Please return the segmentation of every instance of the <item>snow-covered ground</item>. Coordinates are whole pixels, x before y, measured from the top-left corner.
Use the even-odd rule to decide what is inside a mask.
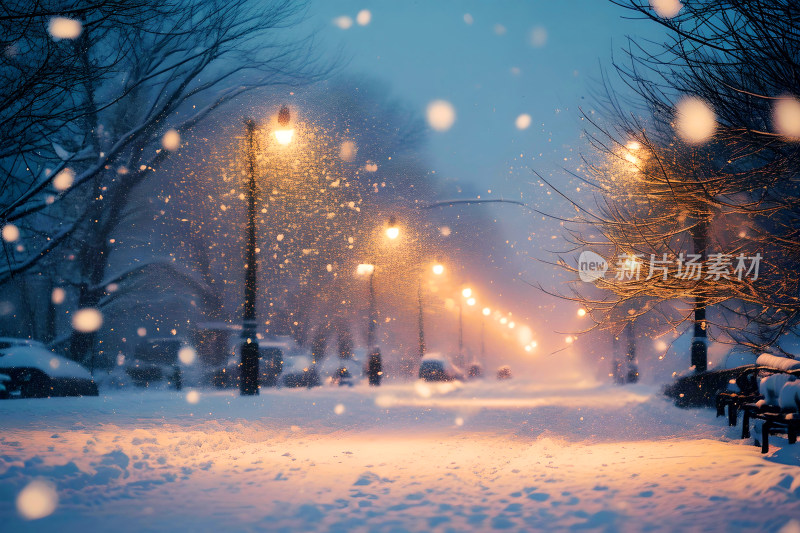
[[[0,530],[7,531],[276,531],[484,531],[488,530],[685,531],[800,531],[800,447],[774,437],[770,455],[762,456],[752,442],[738,440],[740,428],[729,428],[709,410],[678,410],[649,386],[612,387],[593,383],[540,385],[513,380],[459,385],[391,384],[376,389],[367,387],[264,391],[258,398],[242,398],[232,392],[115,392],[97,398],[0,401]],[[21,513],[47,514],[47,503],[56,505],[51,515],[27,521]]]

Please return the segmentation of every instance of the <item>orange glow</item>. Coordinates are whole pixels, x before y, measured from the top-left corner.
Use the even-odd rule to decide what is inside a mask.
[[[294,129],[285,129],[281,130],[275,130],[274,134],[279,144],[285,146],[291,143],[294,133]]]

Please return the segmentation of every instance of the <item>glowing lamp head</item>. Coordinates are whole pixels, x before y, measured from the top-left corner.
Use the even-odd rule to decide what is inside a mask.
[[[441,264],[437,263],[433,265],[432,270],[435,275],[440,275],[444,273],[444,266]]]
[[[486,307],[484,307],[482,311],[482,314],[485,316],[489,316],[491,312],[490,308]]]
[[[476,303],[476,299],[473,297],[469,297],[466,302],[468,306],[474,306]]]
[[[515,328],[515,322],[511,321],[507,323],[510,330],[511,329]]]
[[[470,298],[472,295],[472,289],[467,287],[462,290],[462,296],[465,298]]]
[[[587,311],[585,309],[581,308],[579,310],[578,308],[577,315],[580,317],[584,317],[587,313]]]
[[[357,266],[356,273],[360,276],[369,275],[373,273],[375,268],[373,264],[360,264]]]
[[[399,235],[400,231],[397,225],[395,217],[391,216],[389,219],[387,228],[386,228],[385,232],[388,239],[392,240],[396,239]]]
[[[274,132],[275,137],[279,144],[286,146],[290,144],[292,140],[294,133],[294,129],[281,129]]]
[[[290,121],[290,112],[288,107],[284,104],[279,111],[277,121],[280,128],[274,132],[276,138],[279,144],[286,146],[291,142],[295,130],[289,127]]]

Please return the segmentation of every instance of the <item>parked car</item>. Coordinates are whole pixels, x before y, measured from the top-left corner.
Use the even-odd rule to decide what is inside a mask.
[[[18,346],[35,346],[41,348],[46,349],[46,346],[42,343],[38,341],[30,339],[17,338],[9,337],[0,337],[0,355],[5,350],[11,347]]]
[[[321,385],[321,382],[317,365],[313,363],[311,356],[304,354],[296,354],[285,357],[284,365],[283,385],[287,387],[313,387]]]
[[[11,378],[7,375],[0,373],[0,399],[8,399],[9,395],[8,385],[10,385]]]
[[[507,380],[512,378],[512,373],[509,365],[503,365],[497,369],[496,375],[498,380]]]
[[[470,365],[468,369],[468,379],[474,379],[481,378],[483,375],[483,366],[479,363],[475,362]]]
[[[443,381],[464,380],[463,373],[445,356],[435,353],[431,353],[423,357],[420,365],[419,374],[419,378],[428,381]]]
[[[183,382],[183,370],[178,355],[180,350],[188,344],[184,339],[177,337],[169,337],[165,338],[148,338],[142,341],[136,346],[133,358],[125,362],[125,372],[137,387],[148,387],[152,384],[164,382],[168,385],[180,390]]]
[[[260,386],[267,387],[277,386],[280,382],[280,377],[284,371],[286,354],[291,348],[291,341],[285,338],[280,337],[273,339],[259,340],[259,368],[258,373]],[[230,356],[225,366],[212,371],[205,380],[218,388],[234,388],[239,386],[240,374],[240,352],[241,340],[237,337],[231,339],[231,344],[229,350]]]
[[[98,396],[98,388],[88,371],[77,363],[50,351],[41,343],[24,339],[0,338],[0,373],[8,379],[0,379],[0,384],[5,390],[0,393],[0,397],[15,398],[38,398],[62,396]]]
[[[363,378],[362,366],[361,362],[355,355],[345,359],[343,359],[335,355],[329,355],[316,365],[318,373],[323,381],[342,386],[351,386]]]

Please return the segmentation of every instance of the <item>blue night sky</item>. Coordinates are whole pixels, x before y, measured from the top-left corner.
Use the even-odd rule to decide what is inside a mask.
[[[329,55],[345,57],[342,74],[357,79],[362,76],[384,83],[393,99],[398,99],[422,117],[429,102],[440,98],[453,104],[458,118],[448,131],[430,131],[428,162],[438,176],[464,185],[464,195],[522,200],[548,213],[571,216],[572,208],[538,184],[534,169],[563,190],[576,196],[579,182],[569,177],[561,167],[577,170],[581,154],[592,156],[582,136],[579,108],[592,109],[591,92],[598,87],[602,67],[610,70],[613,56],[620,57],[628,35],[661,41],[660,29],[653,23],[623,19],[627,12],[604,0],[518,1],[496,2],[474,1],[434,1],[398,2],[358,0],[313,0],[309,7],[309,19],[301,30],[312,28]],[[508,241],[506,253],[511,273],[520,273],[523,279],[555,287],[563,277],[557,270],[533,259],[554,260],[548,250],[563,250],[564,242],[557,221],[541,219],[518,207],[496,204],[492,209]],[[574,321],[575,310],[523,284],[516,293]],[[558,317],[539,311],[539,320],[571,329]],[[531,115],[531,126],[521,131],[514,125],[517,117],[524,113]],[[355,21],[361,9],[371,13],[369,24],[361,25]],[[335,22],[338,17],[350,17],[353,25],[343,30]]]
[[[545,175],[556,171],[567,156],[571,161],[582,147],[578,107],[590,105],[589,90],[599,79],[600,65],[610,67],[612,51],[618,54],[628,35],[658,38],[656,25],[622,19],[623,10],[603,0],[519,1],[496,2],[476,1],[339,1],[317,0],[311,3],[309,23],[320,28],[318,36],[333,51],[340,52],[348,61],[344,71],[355,76],[364,75],[387,83],[395,97],[423,113],[429,101],[440,98],[452,102],[458,117],[450,131],[432,133],[430,143],[432,170],[473,185],[477,191],[513,196],[526,191],[529,171],[519,172],[520,167],[534,167]],[[515,118],[524,112],[533,117],[530,128],[520,131],[515,126]],[[364,27],[354,20],[362,8],[371,11],[371,21]],[[340,16],[350,16],[354,21],[349,29],[340,29],[332,20]],[[546,32],[546,41],[538,47],[532,43],[532,32],[537,28]],[[472,15],[472,24],[465,23],[465,14]]]

